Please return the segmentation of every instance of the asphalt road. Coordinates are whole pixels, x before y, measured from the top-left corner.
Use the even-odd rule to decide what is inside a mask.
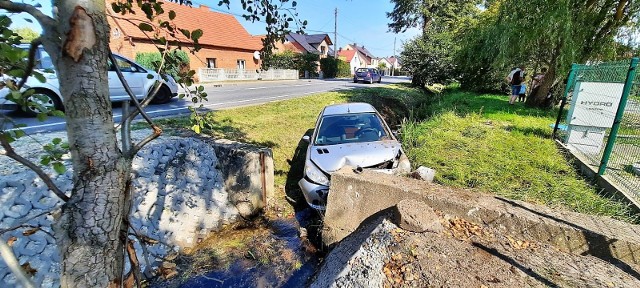
[[[372,84],[354,83],[349,80],[327,80],[307,79],[280,81],[257,81],[246,83],[224,83],[220,85],[204,84],[209,101],[203,103],[205,108],[212,111],[241,106],[253,105],[305,96],[311,94],[348,89],[355,89],[365,87],[373,87],[395,83],[411,81],[406,77],[383,77],[381,84]],[[65,130],[65,122],[64,118],[51,117],[42,123],[34,118],[29,118],[17,112],[0,110],[0,112],[11,118],[17,123],[28,125],[23,130],[30,134]],[[158,105],[149,105],[146,110],[151,117],[166,117],[189,113],[188,106],[192,104],[190,100],[183,99],[181,100],[176,97],[169,103]],[[119,122],[122,114],[121,103],[113,103],[114,121]]]

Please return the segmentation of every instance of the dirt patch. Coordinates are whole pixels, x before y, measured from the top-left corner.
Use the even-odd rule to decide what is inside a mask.
[[[632,275],[607,262],[591,256],[580,256],[559,251],[551,246],[524,239],[517,239],[486,227],[457,218],[447,219],[441,214],[440,218],[446,229],[443,233],[412,233],[397,228],[389,232],[393,235],[393,242],[389,250],[389,260],[385,261],[382,272],[385,276],[384,287],[545,287],[549,286],[570,287],[640,287],[640,281]]]

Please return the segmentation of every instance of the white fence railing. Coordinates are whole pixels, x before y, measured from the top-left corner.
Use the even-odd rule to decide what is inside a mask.
[[[210,82],[232,80],[292,80],[299,79],[299,75],[297,70],[285,69],[272,69],[263,71],[235,69],[213,68],[199,68],[199,78],[200,82]]]

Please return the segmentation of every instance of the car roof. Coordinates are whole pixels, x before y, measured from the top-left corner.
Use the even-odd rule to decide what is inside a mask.
[[[367,103],[348,103],[344,104],[339,104],[326,106],[323,111],[322,116],[333,115],[348,114],[369,113],[373,113],[377,112],[373,106]]]

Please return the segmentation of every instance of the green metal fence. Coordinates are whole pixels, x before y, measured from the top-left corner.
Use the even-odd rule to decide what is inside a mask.
[[[607,179],[636,200],[640,202],[640,73],[636,73],[639,58],[624,61],[582,65],[574,64],[569,75],[561,107],[554,130],[554,137],[563,141],[572,153],[584,162],[591,166]]]

